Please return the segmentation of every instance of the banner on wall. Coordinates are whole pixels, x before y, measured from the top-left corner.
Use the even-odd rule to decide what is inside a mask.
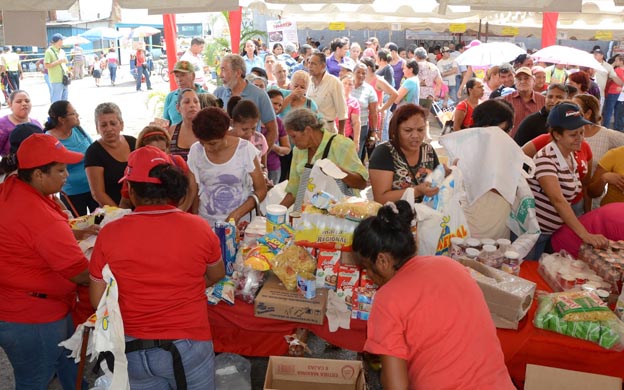
[[[282,20],[267,21],[267,28],[268,42],[267,46],[271,52],[273,47],[277,43],[284,45],[289,42],[298,43],[297,24],[294,20],[280,19]]]

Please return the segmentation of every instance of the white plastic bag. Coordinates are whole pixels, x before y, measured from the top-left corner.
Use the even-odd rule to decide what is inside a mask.
[[[335,199],[340,200],[345,196],[349,196],[353,195],[353,191],[348,188],[341,179],[345,177],[345,173],[339,170],[334,163],[327,159],[322,159],[315,162],[309,176],[308,183],[304,196],[303,204],[309,203],[314,194],[320,192],[324,192],[332,195]]]
[[[401,199],[407,201],[412,207],[416,215],[415,220],[416,226],[417,248],[417,254],[420,256],[431,256],[435,255],[442,230],[441,226],[443,219],[442,214],[423,204],[414,202],[414,190],[410,186],[404,193]]]
[[[522,259],[529,253],[537,241],[540,235],[539,223],[537,219],[535,201],[534,196],[526,180],[523,177],[519,177],[515,198],[511,208],[511,212],[507,220],[507,225],[518,238],[511,244]]]

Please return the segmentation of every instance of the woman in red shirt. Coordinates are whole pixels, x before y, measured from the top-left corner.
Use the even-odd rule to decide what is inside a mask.
[[[120,309],[124,324],[130,386],[148,389],[177,385],[178,390],[184,382],[191,388],[214,388],[214,354],[205,293],[205,289],[219,281],[225,273],[218,239],[208,224],[201,218],[182,211],[171,204],[177,204],[186,194],[188,180],[164,152],[153,146],[144,146],[131,153],[123,180],[128,182],[130,200],[136,207],[132,213],[105,226],[100,232],[89,266],[91,281],[91,302],[96,308],[107,286],[102,277],[102,268],[108,264],[118,284]]]
[[[416,247],[411,229],[414,213],[406,201],[389,202],[380,209],[376,217],[370,217],[360,223],[354,232],[353,250],[359,263],[380,287],[375,296],[367,330],[367,339],[364,349],[368,352],[381,355],[382,370],[381,377],[383,387],[387,389],[461,389],[500,390],[515,389],[509,376],[495,328],[481,290],[467,270],[460,263],[445,257],[420,257],[415,255]]]
[[[67,164],[75,164],[82,160],[83,154],[68,151],[56,138],[43,134],[32,134],[23,141],[16,153],[18,168],[17,175],[10,175],[0,188],[0,346],[6,353],[13,367],[16,389],[45,389],[56,372],[64,389],[74,389],[78,366],[66,356],[68,351],[57,344],[70,337],[74,329],[69,312],[76,302],[76,284],[88,285],[87,261],[77,244],[68,223],[66,214],[50,196],[60,191],[67,178]]]
[[[484,95],[484,86],[481,80],[472,77],[466,84],[466,92],[468,97],[464,100],[457,104],[454,112],[453,125],[453,131],[459,130],[472,127],[474,122],[472,118],[472,114],[475,107],[479,104],[480,100]]]

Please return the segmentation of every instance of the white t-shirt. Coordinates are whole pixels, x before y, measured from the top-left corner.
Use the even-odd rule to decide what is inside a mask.
[[[194,143],[190,149],[187,162],[190,170],[194,175],[199,188],[199,196],[200,200],[199,215],[207,221],[214,227],[215,222],[224,221],[230,213],[244,203],[253,191],[253,182],[250,175],[255,169],[254,161],[258,154],[256,147],[246,140],[238,139],[237,149],[230,160],[221,164],[216,164],[209,160],[202,145],[198,142]]]
[[[449,86],[456,86],[456,76],[458,73],[458,67],[453,58],[448,59],[442,59],[437,62],[437,65],[439,69],[441,74],[442,74],[455,68],[457,71],[453,74],[445,77],[443,77],[444,82]]]
[[[205,65],[201,54],[195,55],[188,49],[183,55],[180,59],[180,61],[187,61],[191,63],[194,67],[195,75],[195,83],[203,86],[205,83],[205,78],[204,67]]]

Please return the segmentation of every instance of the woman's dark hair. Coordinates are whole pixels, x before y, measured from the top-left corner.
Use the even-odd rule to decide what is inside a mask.
[[[183,98],[184,98],[184,94],[188,92],[194,92],[196,95],[197,93],[194,89],[190,88],[184,88],[178,92],[178,98],[177,96],[176,106],[180,106],[180,104]]]
[[[16,154],[15,153],[11,153],[3,157],[0,160],[0,175],[4,174],[8,174],[16,170],[18,166]]]
[[[17,174],[18,178],[27,183],[30,183],[32,179],[32,176],[35,170],[39,170],[46,174],[50,174],[51,168],[57,164],[56,162],[52,162],[42,166],[33,168],[25,169],[18,169]],[[11,172],[15,169],[6,172]]]
[[[477,78],[472,78],[468,80],[465,85],[466,90],[466,94],[468,95],[470,94],[470,90],[474,89],[474,88],[477,83],[477,82],[481,83],[481,80]]]
[[[270,99],[275,98],[273,97],[279,96],[284,97],[283,93],[278,89],[272,89],[268,91],[267,92],[267,93]]]
[[[231,119],[235,122],[241,122],[247,120],[253,119],[258,120],[260,119],[260,113],[256,105],[253,101],[247,99],[243,99],[239,96],[234,96],[229,99],[227,106],[227,112]]]
[[[489,99],[478,105],[474,110],[472,114],[472,118],[474,122],[473,127],[478,127],[501,126],[502,122],[506,124],[504,130],[505,132],[509,132],[513,126],[514,114],[514,109],[512,105],[505,100],[499,99]]]
[[[196,138],[203,141],[209,141],[217,139],[222,139],[226,134],[229,128],[231,120],[227,113],[220,108],[214,107],[208,107],[200,111],[192,121],[192,129]]]
[[[180,169],[170,164],[161,164],[151,169],[148,176],[160,179],[161,183],[159,184],[139,182],[130,182],[131,186],[135,193],[141,204],[151,204],[160,203],[164,200],[172,201],[177,204],[186,194],[189,184],[188,179]]]
[[[276,47],[280,47],[284,53],[284,48],[282,44],[278,43],[276,43],[272,46],[271,53],[273,53],[273,51],[274,51]]]
[[[373,58],[369,57],[364,57],[360,59],[360,62],[364,64],[373,71],[377,70],[378,67]]]
[[[568,76],[568,80],[572,81],[580,85],[580,92],[585,93],[589,90],[590,82],[590,78],[588,74],[586,72],[582,71],[578,71],[574,73],[573,73]]]
[[[600,107],[600,102],[595,96],[587,94],[576,95],[573,99],[575,104],[579,106],[584,114],[591,110],[592,112],[589,120],[595,124],[600,124],[602,120],[601,112]]]
[[[389,136],[391,144],[396,148],[394,149],[400,150],[400,143],[398,135],[398,131],[400,124],[406,121],[412,117],[416,115],[420,115],[425,121],[427,117],[427,112],[421,107],[411,103],[401,105],[401,106],[397,108],[392,117],[389,124]]]
[[[419,67],[417,61],[413,58],[407,60],[405,66],[408,68],[412,69],[413,75],[415,76],[417,75],[419,71]]]
[[[386,49],[380,49],[377,54],[379,59],[386,62],[390,62],[392,59],[392,57],[390,51]]]
[[[388,253],[397,261],[393,267],[397,270],[416,254],[416,245],[411,228],[411,224],[415,215],[409,203],[403,200],[399,200],[395,203],[386,204],[379,209],[377,216],[364,219],[355,229],[352,248],[357,255],[358,262],[362,259],[368,259],[371,263],[375,264],[378,254],[383,253]]]
[[[14,90],[14,91],[10,93],[8,100],[9,105],[11,105],[18,94],[22,93],[28,96],[29,98],[29,96],[28,92],[24,90],[18,89],[19,90]]]
[[[268,77],[266,70],[260,67],[253,67],[250,72],[251,73],[255,74],[257,76],[267,79]]]
[[[48,130],[56,128],[58,125],[58,118],[67,116],[67,109],[70,103],[65,100],[60,100],[51,104],[51,105],[48,111],[48,118],[44,126],[44,130]]]

